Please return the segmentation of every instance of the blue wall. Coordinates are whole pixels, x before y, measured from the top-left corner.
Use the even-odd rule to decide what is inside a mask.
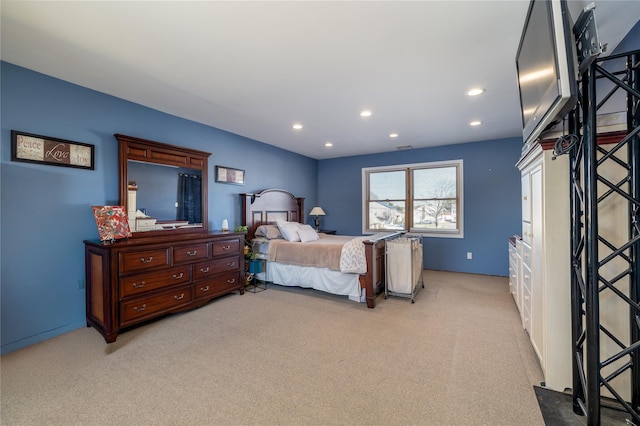
[[[638,21],[625,37],[616,47],[612,54],[617,54],[631,51],[635,50],[640,49],[640,21]],[[601,40],[601,42],[607,42],[602,40]]]
[[[85,326],[84,255],[83,240],[98,237],[90,206],[118,203],[117,142],[113,134],[119,133],[212,152],[209,169],[222,165],[246,170],[246,185],[242,187],[215,183],[213,172],[209,172],[209,227],[216,230],[226,217],[232,228],[240,222],[239,192],[254,192],[267,188],[282,188],[305,198],[306,213],[315,205],[321,205],[329,214],[323,218],[323,226],[344,234],[359,235],[361,231],[361,169],[365,167],[458,159],[464,159],[465,235],[463,239],[425,238],[425,268],[507,276],[508,266],[506,238],[520,231],[520,176],[514,165],[519,157],[521,142],[519,138],[317,161],[243,137],[179,118],[3,62],[0,66],[2,99],[0,184],[1,330],[2,354]],[[94,171],[15,162],[10,161],[10,133],[11,129],[87,143],[95,145],[96,162]],[[473,260],[466,260],[467,251],[474,252]]]
[[[362,168],[380,166],[463,159],[464,180],[464,238],[424,238],[424,268],[431,269],[508,276],[507,238],[521,232],[520,171],[514,166],[520,156],[522,145],[521,137],[502,140],[480,142],[342,158],[318,161],[318,201],[327,214],[322,219],[322,226],[327,229],[336,229],[340,234],[359,235],[362,231]],[[473,260],[466,260],[467,252],[473,252]]]
[[[69,331],[85,326],[84,253],[83,239],[97,239],[97,232],[90,205],[118,204],[118,178],[117,141],[113,135],[119,133],[212,152],[209,163],[209,228],[218,230],[226,217],[231,228],[240,223],[239,192],[254,192],[269,188],[281,188],[306,198],[310,207],[316,202],[317,161],[291,152],[173,116],[34,72],[0,61],[1,121],[0,205],[1,309],[1,352],[5,353]],[[10,161],[10,133],[11,129],[95,145],[95,171]],[[246,170],[246,185],[242,186],[215,183],[213,171],[216,164]]]

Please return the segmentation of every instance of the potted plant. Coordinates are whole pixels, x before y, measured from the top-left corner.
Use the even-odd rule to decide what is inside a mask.
[[[262,271],[262,260],[251,260],[249,263],[249,271],[251,274],[255,274],[263,272]]]
[[[245,254],[245,258],[248,262],[248,268],[250,274],[256,274],[262,272],[262,259],[260,259],[256,253],[249,249],[247,253]]]

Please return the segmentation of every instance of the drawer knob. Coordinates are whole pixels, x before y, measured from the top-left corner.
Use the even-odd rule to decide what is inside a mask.
[[[221,247],[224,248],[222,249],[226,251],[228,250],[232,247],[228,245],[226,246]]]
[[[144,304],[140,307],[134,307],[133,309],[137,312],[141,312],[145,310],[146,308],[146,304]]]
[[[210,287],[208,286],[204,286],[206,287],[202,287],[201,286],[200,291],[204,293],[205,292],[209,291]]]
[[[199,270],[203,273],[208,273],[209,271],[209,267],[205,267],[207,268],[202,268]]]
[[[146,258],[142,258],[139,260],[143,263],[151,263],[149,262],[153,261],[153,256],[148,257],[150,258],[144,259]]]
[[[235,283],[236,279],[235,281],[235,277],[234,279],[230,279],[226,281],[230,284],[231,284]]]
[[[135,289],[144,287],[146,283],[144,282],[146,281],[143,281],[138,284],[139,283],[134,283],[132,284]]]
[[[184,293],[180,294],[179,296],[177,295],[174,296],[175,301],[176,300],[180,300],[184,299]]]
[[[188,251],[187,254],[189,256],[195,256],[197,254],[197,250],[193,250],[195,251]]]
[[[235,266],[235,262],[228,262],[227,265],[228,267],[232,267]]]
[[[181,279],[184,275],[184,273],[180,273],[179,275],[174,274],[173,277],[175,279]]]

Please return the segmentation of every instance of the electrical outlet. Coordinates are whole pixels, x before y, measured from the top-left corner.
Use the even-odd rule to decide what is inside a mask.
[[[85,284],[84,279],[79,279],[77,280],[78,288],[79,289],[83,289],[85,288]]]
[[[467,252],[467,259],[470,260],[472,259],[472,252]]]
[[[176,200],[175,204],[175,208],[178,208],[179,204]]]

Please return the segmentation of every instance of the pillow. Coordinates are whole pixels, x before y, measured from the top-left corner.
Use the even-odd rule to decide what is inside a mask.
[[[277,225],[260,225],[256,230],[254,235],[256,236],[263,237],[269,239],[282,239],[283,237]]]
[[[317,233],[311,226],[307,224],[308,225],[300,225],[298,231],[299,236],[301,242],[305,242],[319,240],[319,237]]]
[[[291,242],[300,242],[300,237],[298,233],[298,223],[294,222],[281,221],[277,221],[277,226],[281,233],[285,239]]]

